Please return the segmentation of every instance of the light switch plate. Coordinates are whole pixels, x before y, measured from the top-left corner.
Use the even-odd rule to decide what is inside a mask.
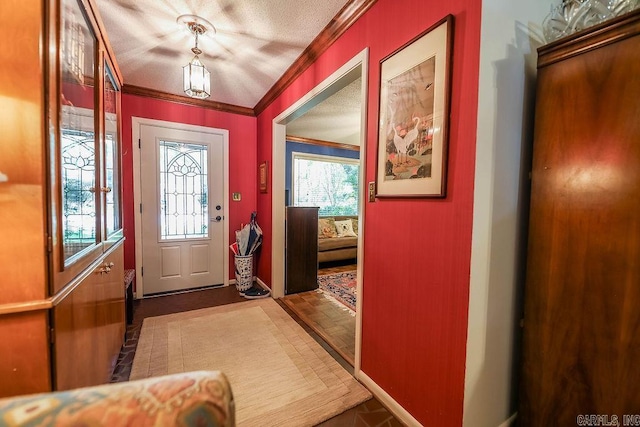
[[[368,186],[369,192],[369,202],[375,202],[376,196],[375,198],[376,194],[375,182],[369,182]]]

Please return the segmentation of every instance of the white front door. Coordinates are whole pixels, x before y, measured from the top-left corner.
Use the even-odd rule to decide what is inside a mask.
[[[184,130],[161,126],[140,124],[140,174],[142,249],[142,273],[144,295],[223,284],[225,256],[224,222],[226,218],[226,209],[224,197],[224,165],[225,135],[221,133]]]

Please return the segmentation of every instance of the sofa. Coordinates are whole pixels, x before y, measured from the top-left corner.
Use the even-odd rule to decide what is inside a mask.
[[[358,220],[356,216],[333,216],[329,217],[320,217],[318,220],[318,262],[323,263],[349,260],[357,258],[357,244]]]
[[[0,425],[28,427],[33,426],[134,426],[138,427],[153,426],[186,426],[235,427],[235,405],[231,388],[225,375],[218,371],[197,371],[162,376],[127,382],[108,384],[71,390],[6,398],[0,400]]]

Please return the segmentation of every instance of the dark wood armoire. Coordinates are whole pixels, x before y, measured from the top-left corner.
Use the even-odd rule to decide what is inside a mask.
[[[285,293],[290,294],[318,289],[317,277],[318,265],[318,207],[286,207],[286,224],[285,231],[286,235],[285,288]]]
[[[626,15],[539,48],[537,91],[523,341],[523,363],[518,426],[570,426],[595,415],[607,423],[617,419],[622,426],[626,416],[640,413],[640,9]]]

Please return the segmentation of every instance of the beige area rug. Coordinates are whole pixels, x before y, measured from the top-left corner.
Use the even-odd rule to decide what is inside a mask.
[[[271,298],[257,300],[150,318],[144,320],[130,376],[130,380],[181,372],[204,370],[220,370],[228,376],[234,394],[236,406],[236,419],[238,426],[313,426],[370,398],[371,394],[345,370],[316,342]]]

